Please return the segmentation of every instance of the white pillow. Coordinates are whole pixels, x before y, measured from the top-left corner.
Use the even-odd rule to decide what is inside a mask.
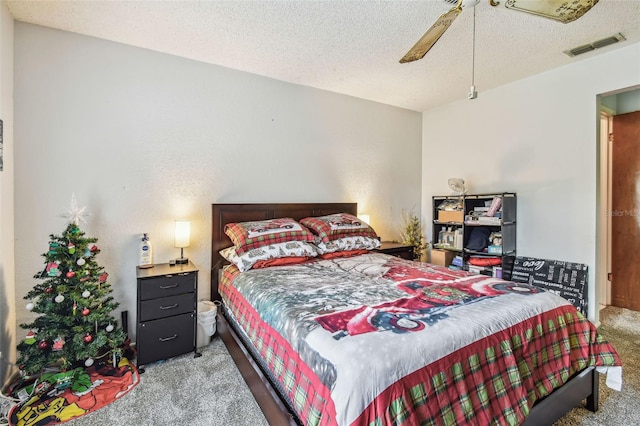
[[[345,237],[327,242],[320,242],[316,243],[319,254],[333,253],[339,251],[362,250],[370,250],[378,248],[380,245],[379,239],[365,236],[354,236],[350,237]]]
[[[241,273],[251,269],[256,262],[263,260],[267,260],[288,257],[314,257],[319,254],[312,244],[302,241],[291,241],[287,242],[274,244],[252,249],[239,256],[234,246],[224,249],[219,252],[225,259],[237,266]]]

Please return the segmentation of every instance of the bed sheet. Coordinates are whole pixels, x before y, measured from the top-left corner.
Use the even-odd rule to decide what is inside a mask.
[[[406,260],[378,253],[248,271],[240,274],[234,266],[226,268],[219,288],[224,302],[264,360],[304,424],[321,425],[444,424],[520,424],[535,402],[566,382],[572,375],[588,366],[620,366],[620,361],[614,349],[598,335],[596,329],[571,304],[555,294],[527,285]]]

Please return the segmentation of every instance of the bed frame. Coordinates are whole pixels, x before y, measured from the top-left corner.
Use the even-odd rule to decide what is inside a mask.
[[[357,203],[279,203],[271,204],[212,204],[211,300],[221,300],[218,287],[221,268],[227,263],[218,252],[233,244],[223,231],[226,223],[271,219],[281,217],[290,217],[296,220],[311,216],[319,216],[343,212],[357,215]],[[287,399],[277,390],[278,386],[270,381],[268,374],[264,372],[256,355],[248,342],[245,342],[242,334],[224,314],[225,310],[221,309],[218,315],[217,332],[224,343],[270,425],[296,425],[300,423],[288,404]],[[553,423],[573,408],[582,404],[586,399],[586,408],[594,412],[598,410],[599,376],[593,367],[589,367],[575,375],[563,386],[536,403],[523,425],[530,426]]]

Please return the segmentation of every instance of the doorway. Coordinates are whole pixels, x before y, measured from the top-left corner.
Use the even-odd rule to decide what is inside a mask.
[[[633,261],[634,255],[640,247],[640,166],[640,88],[622,93],[601,98],[600,107],[601,114],[600,118],[599,179],[600,219],[598,227],[599,235],[597,246],[599,273],[597,277],[598,293],[601,307],[610,304],[616,306],[640,311],[640,265]]]

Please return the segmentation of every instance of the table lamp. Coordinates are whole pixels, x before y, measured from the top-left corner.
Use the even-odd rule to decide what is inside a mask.
[[[175,220],[175,242],[174,246],[177,248],[180,248],[180,258],[176,259],[176,264],[184,264],[188,263],[188,258],[185,258],[183,254],[183,249],[190,246],[190,220]]]

